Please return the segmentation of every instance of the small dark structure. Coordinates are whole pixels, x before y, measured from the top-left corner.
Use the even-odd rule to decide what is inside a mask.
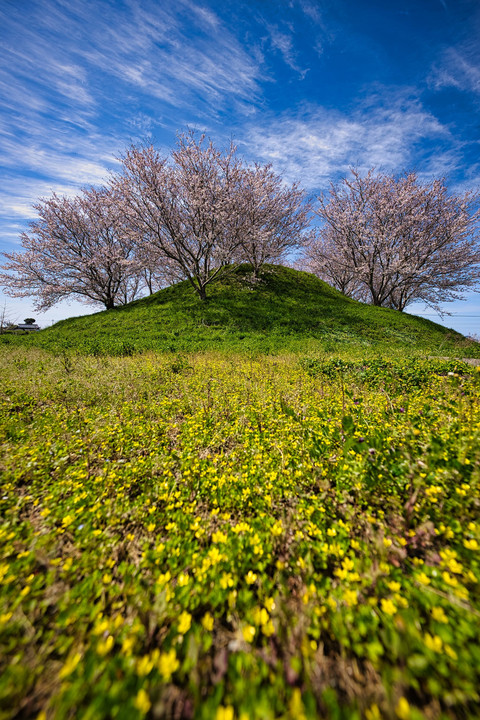
[[[27,323],[17,324],[14,329],[17,330],[32,331],[36,331],[40,330],[40,327],[35,322],[33,323]]]

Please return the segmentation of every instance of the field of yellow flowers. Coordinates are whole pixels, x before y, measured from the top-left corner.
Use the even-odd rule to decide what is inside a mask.
[[[146,354],[130,357],[56,357],[38,349],[4,348],[1,353],[0,456],[0,719],[198,718],[202,720],[412,719],[480,717],[480,371],[455,361],[399,360],[344,361],[321,358]]]

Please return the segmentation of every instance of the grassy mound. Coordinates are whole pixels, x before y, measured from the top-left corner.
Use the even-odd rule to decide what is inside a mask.
[[[368,351],[401,354],[405,352],[480,357],[480,345],[428,320],[386,309],[362,304],[346,297],[311,274],[279,266],[267,266],[258,281],[252,277],[249,266],[241,266],[221,281],[212,284],[209,289],[210,298],[202,304],[187,281],[183,282],[125,306],[91,315],[64,320],[41,332],[24,337],[3,336],[0,340],[8,343],[42,347],[56,352],[72,349],[80,353],[98,355],[127,355],[146,350],[181,352],[194,352],[214,349],[226,352],[292,353],[345,352],[350,355],[356,350],[363,355]]]

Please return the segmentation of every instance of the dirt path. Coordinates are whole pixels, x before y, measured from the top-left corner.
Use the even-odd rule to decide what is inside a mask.
[[[476,358],[460,358],[461,361],[475,366],[479,366],[480,364],[480,359]],[[428,360],[429,359],[434,360],[445,360],[445,361],[458,359],[456,358],[447,357],[439,356],[429,356]]]

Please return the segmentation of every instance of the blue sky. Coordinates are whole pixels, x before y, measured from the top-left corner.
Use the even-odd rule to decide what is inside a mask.
[[[219,145],[226,145],[232,137],[245,159],[271,163],[288,181],[298,180],[314,196],[345,175],[351,165],[397,173],[415,168],[422,180],[444,175],[452,192],[480,188],[480,3],[476,0],[253,0],[249,2],[216,0],[4,0],[0,4],[0,250],[20,249],[19,234],[34,217],[33,202],[54,192],[72,194],[85,184],[101,184],[118,165],[116,158],[131,142],[150,140],[168,153],[175,142],[175,133],[191,127],[204,131]],[[8,316],[17,321],[32,315],[43,327],[58,319],[95,310],[79,303],[63,304],[42,315],[34,311],[32,302],[0,296]],[[480,294],[470,294],[466,302],[444,305],[452,314],[443,323],[466,334],[480,334]],[[420,306],[411,306],[408,312],[431,313]]]

